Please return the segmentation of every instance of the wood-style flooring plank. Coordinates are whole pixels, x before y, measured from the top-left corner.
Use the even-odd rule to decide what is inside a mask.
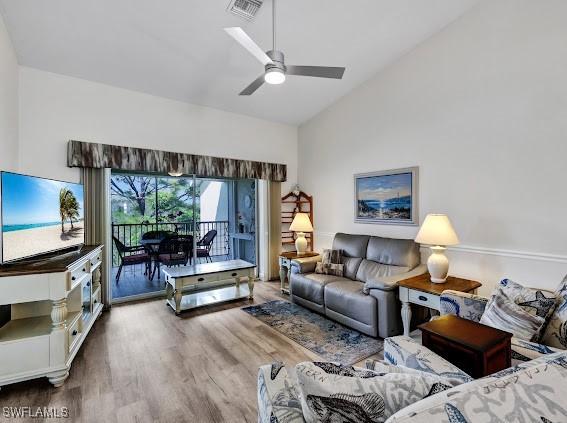
[[[60,389],[53,388],[45,378],[4,386],[0,392],[0,406],[67,407],[70,411],[70,421],[91,423],[166,422],[257,422],[256,378],[259,365],[282,360],[290,370],[299,362],[322,359],[241,310],[246,305],[257,304],[276,299],[289,299],[279,292],[279,282],[259,283],[255,285],[255,301],[242,300],[190,311],[177,318],[162,299],[119,305],[104,313],[94,327],[74,360],[68,380]],[[364,366],[364,360],[357,364]]]

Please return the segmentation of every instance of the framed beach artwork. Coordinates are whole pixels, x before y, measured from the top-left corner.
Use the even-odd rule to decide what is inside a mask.
[[[360,174],[354,175],[355,207],[355,222],[364,223],[418,225],[418,167],[407,168]]]

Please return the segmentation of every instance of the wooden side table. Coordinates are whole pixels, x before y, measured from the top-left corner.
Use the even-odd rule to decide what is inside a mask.
[[[445,283],[431,283],[429,272],[421,275],[406,279],[399,282],[399,296],[402,303],[402,308],[401,312],[405,336],[409,336],[411,319],[412,314],[410,305],[411,303],[423,306],[439,311],[440,309],[440,296],[444,290],[451,290],[469,293],[474,293],[482,284],[476,281],[449,276]]]
[[[507,332],[478,323],[451,315],[445,315],[419,326],[422,332],[422,344],[461,369],[474,378],[480,378],[510,367],[511,363],[511,342],[512,334]]]
[[[306,258],[318,256],[319,254],[315,252],[307,252],[299,256],[296,251],[290,251],[288,252],[282,252],[279,256],[279,263],[280,269],[279,273],[281,285],[281,292],[285,294],[289,294],[289,289],[286,285],[286,278],[289,286],[289,282],[291,274],[291,262],[295,259],[302,258]]]

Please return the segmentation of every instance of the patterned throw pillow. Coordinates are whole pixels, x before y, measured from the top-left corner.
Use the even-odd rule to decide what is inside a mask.
[[[342,264],[342,251],[338,250],[324,249],[322,257],[322,261],[317,263],[315,271],[316,273],[339,276],[343,277],[344,271],[344,264]]]
[[[518,338],[529,341],[538,341],[547,322],[556,307],[558,296],[553,293],[525,287],[509,279],[503,279],[489,301],[480,322],[512,333]]]
[[[557,306],[555,310],[550,317],[549,322],[544,332],[540,342],[545,345],[562,349],[567,349],[567,277],[566,275],[556,292],[559,298]]]
[[[426,397],[451,388],[448,384],[443,383],[442,378],[413,370],[407,373],[384,373],[332,363],[310,362],[306,362],[296,365],[296,372],[301,395],[301,403],[306,423],[325,422],[383,422],[396,412]]]
[[[536,338],[538,333],[545,323],[545,319],[541,317],[535,316],[529,313],[506,296],[501,289],[497,289],[490,299],[480,320],[480,323],[511,333],[517,338],[529,341]]]
[[[318,262],[316,265],[315,273],[330,275],[338,276],[342,277],[344,274],[344,265],[342,264],[326,263]]]
[[[509,279],[503,279],[500,283],[501,288],[507,297],[511,299],[529,313],[536,316],[544,318],[547,321],[556,308],[558,298],[557,294],[540,290],[525,287]]]
[[[342,263],[342,250],[334,249],[336,250],[330,249],[324,249],[323,252],[322,259],[322,263],[329,264],[327,263],[340,264]]]

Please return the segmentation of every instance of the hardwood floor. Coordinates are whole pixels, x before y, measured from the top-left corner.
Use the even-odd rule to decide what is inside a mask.
[[[45,378],[6,386],[0,392],[0,406],[68,407],[71,422],[257,422],[256,375],[260,365],[280,360],[291,370],[298,362],[320,358],[239,309],[252,302],[245,300],[184,313],[181,318],[175,316],[163,299],[116,306],[102,315],[76,357],[66,383],[60,389],[52,388]],[[287,297],[279,293],[279,282],[257,282],[254,303]]]

